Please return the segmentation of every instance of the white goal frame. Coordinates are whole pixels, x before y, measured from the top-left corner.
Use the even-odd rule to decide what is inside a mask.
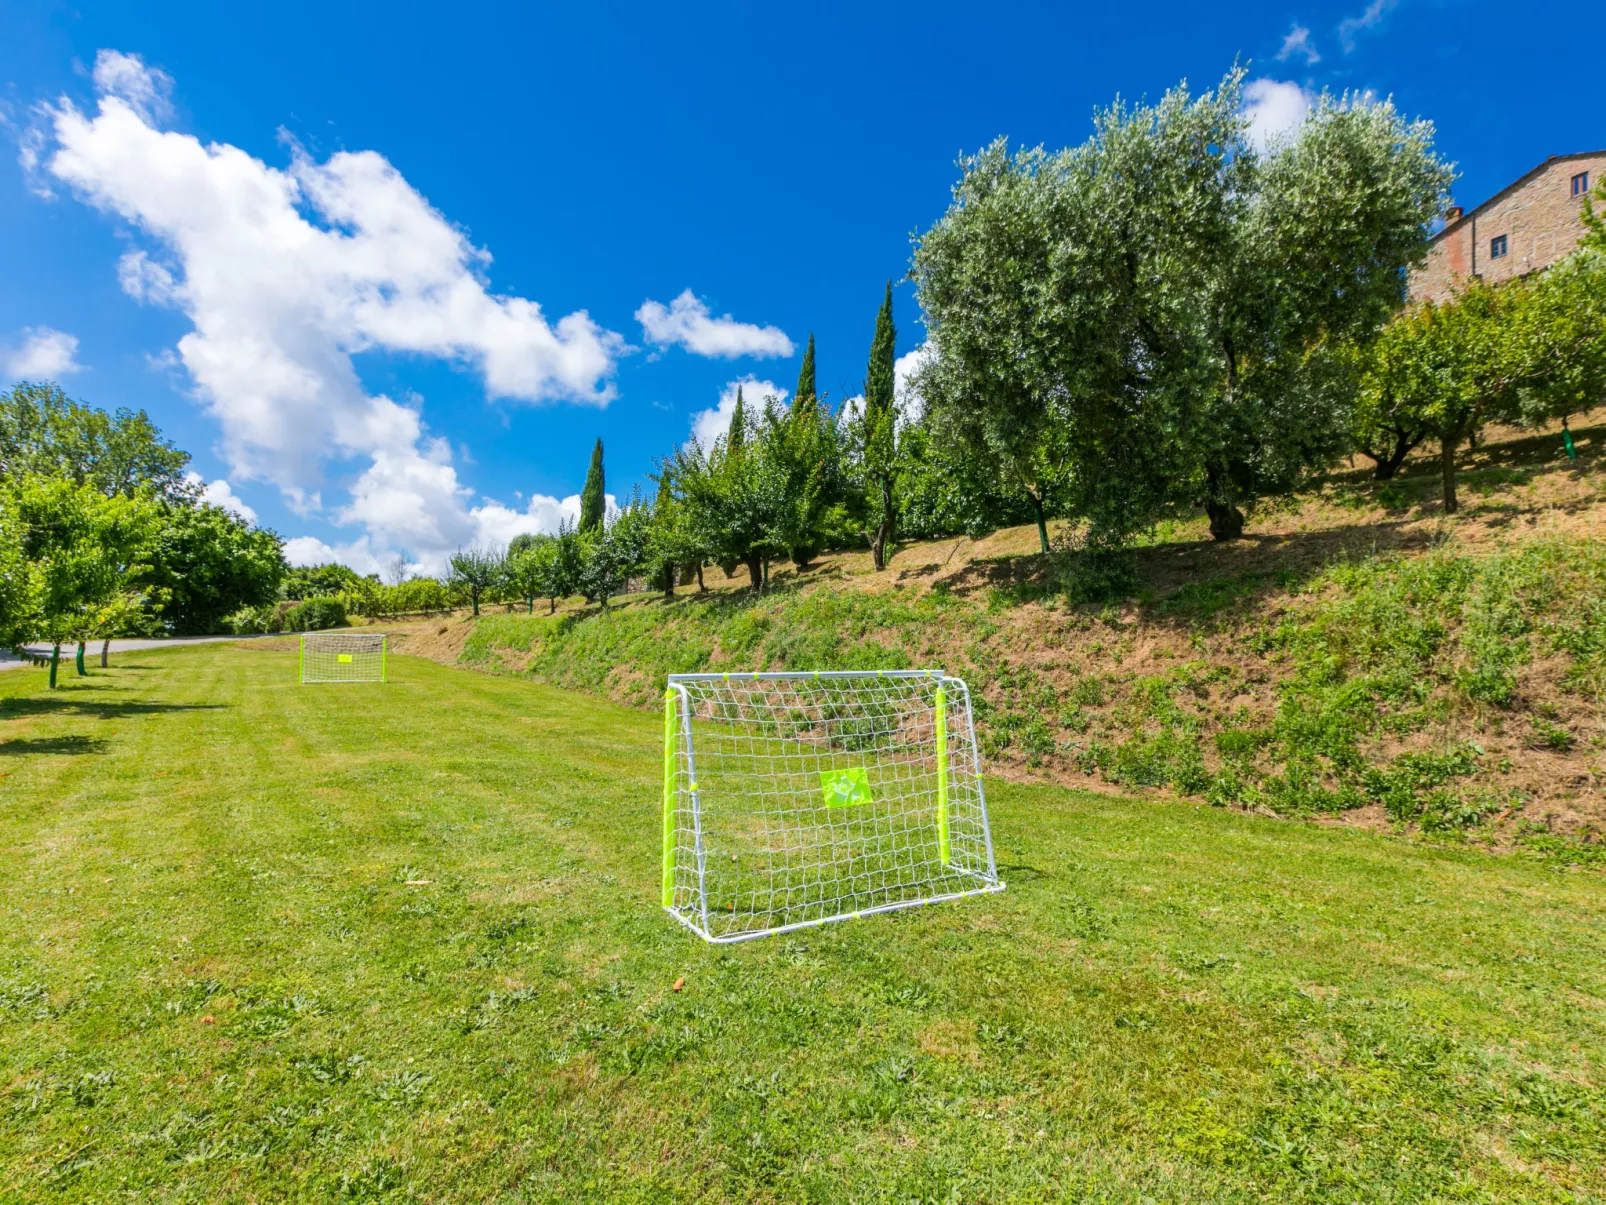
[[[1005,889],[995,862],[968,685],[937,670],[669,674],[664,700],[661,904],[671,915],[708,942],[726,943]]]
[[[309,632],[302,635],[300,643],[299,666],[299,679],[302,684],[358,683],[372,682],[387,683],[388,637],[384,634],[345,632]]]

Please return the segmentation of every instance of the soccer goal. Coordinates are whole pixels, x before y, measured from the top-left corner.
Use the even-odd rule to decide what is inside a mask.
[[[343,633],[307,633],[301,637],[300,666],[300,682],[308,683],[386,682],[387,637],[382,634]]]
[[[732,942],[854,917],[1002,890],[993,853],[967,685],[938,671],[670,674],[665,702],[661,904],[677,919],[710,942]]]

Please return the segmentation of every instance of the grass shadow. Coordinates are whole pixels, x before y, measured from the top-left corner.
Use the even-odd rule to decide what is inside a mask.
[[[175,704],[144,702],[105,702],[93,700],[81,700],[70,697],[33,696],[0,699],[0,719],[46,716],[77,716],[104,719],[114,719],[183,712],[227,710],[226,704]]]
[[[58,737],[18,739],[0,742],[0,757],[36,754],[59,754],[74,755],[104,753],[108,743],[102,738],[75,735]]]

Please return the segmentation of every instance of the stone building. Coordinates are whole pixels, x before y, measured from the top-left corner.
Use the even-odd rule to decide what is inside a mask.
[[[1450,207],[1444,229],[1432,239],[1424,267],[1412,274],[1409,284],[1409,300],[1442,300],[1451,294],[1458,279],[1477,277],[1493,284],[1543,268],[1570,253],[1586,230],[1579,216],[1585,195],[1606,177],[1606,150],[1551,157],[1472,210]]]

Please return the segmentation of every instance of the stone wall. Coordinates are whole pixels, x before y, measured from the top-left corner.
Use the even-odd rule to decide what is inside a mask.
[[[1591,191],[1606,177],[1606,152],[1555,158],[1473,211],[1448,224],[1432,243],[1425,266],[1411,276],[1408,298],[1442,300],[1453,292],[1456,282],[1475,275],[1492,284],[1544,268],[1572,251],[1585,230],[1580,217],[1581,199],[1571,196],[1571,177],[1586,171]],[[1506,237],[1506,255],[1491,256],[1492,241],[1501,236]]]

